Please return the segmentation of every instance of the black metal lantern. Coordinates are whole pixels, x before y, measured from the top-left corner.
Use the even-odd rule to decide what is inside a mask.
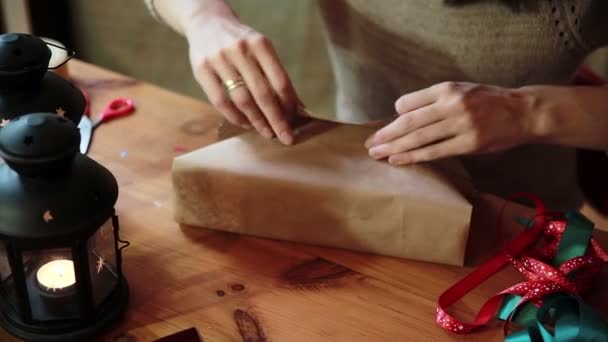
[[[58,75],[49,71],[49,62],[52,55],[47,43],[40,38],[20,33],[9,33],[0,35],[0,118],[5,122],[21,115],[39,112],[54,112],[69,119],[74,123],[78,124],[86,108],[86,100],[82,92],[70,82]],[[70,53],[68,60],[74,54]],[[50,66],[55,68],[59,66]]]
[[[71,121],[52,113],[34,113],[15,118],[0,131],[0,155],[7,164],[0,166],[0,324],[11,333],[27,340],[50,341],[64,341],[83,340],[102,331],[123,314],[128,301],[128,286],[121,269],[121,250],[129,244],[120,240],[118,221],[114,208],[119,193],[115,178],[108,170],[88,157],[78,153],[80,139],[78,129]]]

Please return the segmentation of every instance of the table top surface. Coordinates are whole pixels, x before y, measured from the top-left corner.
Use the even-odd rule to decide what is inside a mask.
[[[438,296],[496,250],[495,222],[502,200],[484,194],[474,206],[467,267],[453,267],[244,236],[179,225],[173,220],[171,204],[171,168],[174,157],[217,141],[222,135],[222,119],[210,105],[79,61],[70,61],[69,68],[73,82],[89,92],[93,116],[109,101],[118,96],[132,97],[137,107],[134,115],[107,123],[97,128],[89,155],[112,171],[119,183],[120,195],[116,208],[120,219],[121,236],[132,244],[123,251],[123,267],[130,286],[131,299],[124,319],[100,340],[151,341],[194,326],[204,341],[457,341],[461,340],[499,341],[503,339],[501,326],[497,325],[466,336],[448,334],[436,325],[435,316]],[[472,318],[483,302],[493,294],[523,279],[513,270],[507,267],[454,306],[453,314],[466,319]],[[588,300],[602,311],[608,313],[608,298],[599,291],[593,291]],[[608,241],[605,233],[597,232],[600,241]],[[0,332],[0,341],[14,339]],[[514,206],[505,217],[513,216],[518,209]],[[605,271],[599,282],[608,281]]]

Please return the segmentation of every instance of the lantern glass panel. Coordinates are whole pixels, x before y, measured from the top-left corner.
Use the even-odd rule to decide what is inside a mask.
[[[5,245],[4,242],[0,241],[0,280],[3,281],[8,278],[12,274]]]
[[[18,309],[16,287],[15,289],[14,278],[11,269],[5,244],[4,242],[0,242],[0,279],[3,297],[7,298],[9,303],[10,303],[15,311],[19,310]]]
[[[108,297],[118,284],[118,274],[116,264],[116,244],[114,234],[114,227],[111,218],[88,240],[89,264],[89,271],[91,279],[93,298],[95,306],[99,305]]]
[[[32,318],[37,321],[48,321],[78,318],[79,314],[79,302],[76,289],[75,269],[71,249],[66,248],[58,249],[32,250],[23,252],[23,259],[27,290],[32,312]]]

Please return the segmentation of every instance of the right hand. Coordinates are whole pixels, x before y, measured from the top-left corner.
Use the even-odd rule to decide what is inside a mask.
[[[204,18],[195,19],[186,32],[190,49],[190,59],[195,78],[206,93],[210,101],[224,116],[232,124],[245,128],[254,127],[260,134],[269,139],[276,135],[283,144],[293,144],[293,132],[288,123],[287,114],[294,113],[300,102],[294,88],[271,43],[268,38],[240,22],[235,18],[228,18],[217,16],[208,16]],[[224,85],[227,80],[244,80],[244,85],[227,92]]]

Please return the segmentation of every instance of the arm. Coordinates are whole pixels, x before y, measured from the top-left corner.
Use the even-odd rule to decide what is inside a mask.
[[[396,165],[409,164],[458,155],[494,152],[505,150],[522,144],[533,143],[553,144],[608,151],[608,87],[596,86],[527,86],[514,89],[460,82],[445,82],[434,86],[404,95],[398,99],[395,105],[398,116],[394,121],[374,134],[365,144],[371,156],[378,159],[388,158],[389,162]]]
[[[230,122],[244,128],[255,128],[260,134],[269,139],[275,136],[284,144],[291,144],[293,140],[293,133],[287,121],[287,114],[293,113],[300,102],[294,88],[271,43],[266,37],[240,21],[234,12],[224,0],[145,0],[149,8],[156,17],[186,37],[189,45],[189,56],[194,76],[214,106]]]
[[[536,126],[532,133],[535,138],[541,143],[564,145],[589,149],[608,150],[608,87],[598,86],[563,87],[539,86],[531,86],[520,89],[532,98],[530,110],[533,116],[536,112]]]

